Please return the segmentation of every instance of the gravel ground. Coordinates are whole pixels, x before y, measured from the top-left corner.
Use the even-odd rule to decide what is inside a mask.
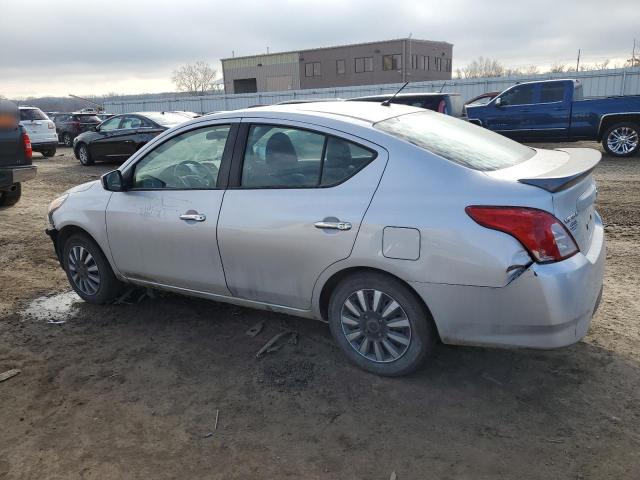
[[[114,165],[80,166],[67,148],[51,159],[37,158],[38,178],[26,184],[20,204],[0,212],[0,372],[18,367],[22,374],[0,383],[0,479],[224,478],[229,479],[388,479],[394,470],[398,479],[640,479],[640,250],[640,160],[603,160],[595,172],[599,187],[599,207],[606,224],[608,248],[604,298],[587,338],[572,347],[551,351],[511,350],[439,346],[427,365],[413,376],[397,379],[378,378],[352,367],[332,344],[327,327],[321,323],[173,295],[144,298],[138,303],[97,307],[74,301],[72,295],[54,296],[70,289],[44,232],[47,202],[69,187],[98,177]],[[296,331],[280,350],[256,359],[255,354],[268,339],[284,327]],[[265,328],[254,338],[244,332],[261,321]],[[52,303],[59,314],[36,315]],[[67,321],[61,325],[46,322],[56,318]],[[38,298],[35,310],[25,311]]]

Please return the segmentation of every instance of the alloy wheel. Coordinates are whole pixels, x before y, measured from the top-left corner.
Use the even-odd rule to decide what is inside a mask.
[[[82,145],[79,150],[79,155],[81,163],[85,164],[88,162],[89,158],[87,149],[88,148],[83,145]]]
[[[399,359],[405,354],[411,341],[411,325],[408,317],[399,303],[389,295],[381,291],[372,289],[361,289],[349,295],[343,304],[341,311],[341,323],[343,332],[347,340],[353,349],[368,360],[379,363],[388,363]]]
[[[65,134],[63,137],[63,142],[65,146],[70,147],[72,146],[73,141],[70,135],[69,134]]]
[[[607,145],[610,150],[616,154],[621,155],[625,155],[635,150],[638,146],[639,138],[638,133],[635,129],[624,126],[616,128],[610,132],[607,138]]]
[[[91,296],[95,295],[98,291],[100,286],[100,273],[98,267],[94,258],[88,250],[82,246],[76,245],[69,250],[68,259],[68,265],[69,273],[75,285],[80,291],[86,295]]]

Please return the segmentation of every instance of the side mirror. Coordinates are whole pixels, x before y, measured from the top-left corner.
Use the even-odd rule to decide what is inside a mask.
[[[104,174],[101,178],[101,182],[105,190],[113,192],[120,192],[125,190],[123,178],[122,173],[118,170],[114,170]]]
[[[499,97],[494,101],[494,105],[497,107],[499,107],[503,106],[502,100],[501,97]]]
[[[91,130],[97,132],[99,131],[99,125],[94,125],[96,126],[91,127]]]

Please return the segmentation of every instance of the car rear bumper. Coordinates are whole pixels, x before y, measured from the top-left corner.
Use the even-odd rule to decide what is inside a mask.
[[[58,144],[57,138],[54,139],[45,141],[33,142],[32,140],[32,150],[37,151],[53,149],[57,148]]]
[[[14,184],[24,182],[35,178],[37,173],[37,167],[32,165],[27,165],[21,166],[0,167],[0,188],[4,187],[8,187]]]
[[[605,260],[604,230],[600,217],[596,215],[593,238],[588,252],[581,252],[564,261],[550,264],[534,264],[508,285],[500,288],[454,285],[415,283],[411,284],[422,297],[431,310],[443,343],[456,344],[514,347],[551,348],[566,346],[577,342],[586,335],[593,315],[601,300]]]

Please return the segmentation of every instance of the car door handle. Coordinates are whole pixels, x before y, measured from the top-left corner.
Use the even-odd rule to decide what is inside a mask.
[[[332,229],[344,231],[352,229],[352,224],[349,222],[342,222],[338,221],[334,222],[325,221],[315,222],[314,226],[319,229]]]
[[[205,214],[193,213],[185,213],[179,216],[180,220],[202,222],[206,220],[206,216]]]

